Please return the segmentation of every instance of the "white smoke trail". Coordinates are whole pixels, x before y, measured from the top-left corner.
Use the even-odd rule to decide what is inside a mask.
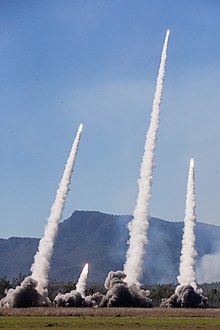
[[[39,293],[43,294],[47,285],[48,281],[48,275],[50,268],[50,262],[53,251],[54,242],[57,234],[58,229],[58,225],[61,219],[63,210],[65,205],[65,201],[68,193],[77,152],[83,127],[83,124],[81,123],[78,129],[76,137],[72,146],[70,154],[66,164],[62,179],[59,184],[59,188],[57,190],[55,200],[51,208],[51,212],[45,229],[43,238],[39,242],[38,250],[34,258],[34,262],[31,268],[32,274],[32,278],[38,282],[37,289]]]
[[[153,102],[153,107],[151,115],[151,122],[146,137],[144,153],[142,163],[140,169],[140,176],[138,181],[139,189],[133,220],[129,224],[129,229],[130,239],[128,243],[129,245],[127,252],[125,265],[124,266],[124,271],[127,275],[125,281],[129,284],[135,283],[135,284],[139,285],[142,274],[143,261],[145,250],[145,246],[147,243],[147,232],[149,224],[149,203],[151,196],[152,179],[153,173],[154,153],[156,146],[157,136],[159,125],[160,106],[162,98],[162,93],[165,74],[165,69],[169,35],[169,29],[167,31],[162,52],[160,66],[157,81],[156,89]]]
[[[196,290],[197,288],[195,270],[194,268],[196,260],[197,253],[195,249],[195,235],[194,230],[196,222],[196,215],[195,210],[196,206],[195,195],[195,189],[194,166],[194,162],[193,157],[190,162],[188,178],[187,185],[186,206],[185,211],[184,225],[182,243],[182,247],[180,261],[180,266],[179,268],[180,274],[177,278],[180,285],[190,285]]]
[[[76,291],[80,293],[81,293],[82,297],[85,297],[85,293],[86,285],[88,274],[88,263],[86,263],[82,271],[78,281],[76,285]]]

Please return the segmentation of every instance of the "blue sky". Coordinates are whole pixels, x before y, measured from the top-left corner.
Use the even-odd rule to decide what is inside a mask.
[[[0,132],[1,165],[0,206],[0,237],[19,236],[41,237],[75,134],[81,121],[85,124],[70,191],[66,203],[64,218],[68,218],[74,210],[96,210],[116,214],[132,214],[137,197],[137,182],[146,133],[148,128],[161,52],[167,27],[171,31],[169,44],[167,66],[156,155],[152,197],[150,211],[152,216],[170,220],[182,220],[184,216],[187,174],[191,155],[195,160],[197,208],[197,220],[213,224],[219,224],[220,171],[220,154],[219,150],[220,134],[220,89],[220,0],[92,0],[68,1],[44,0],[20,1],[0,0],[0,107],[1,111]]]

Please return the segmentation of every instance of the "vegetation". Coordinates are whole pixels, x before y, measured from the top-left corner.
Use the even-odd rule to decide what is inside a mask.
[[[200,317],[196,318],[184,317],[139,317],[129,316],[125,317],[97,316],[93,317],[89,316],[85,317],[75,316],[64,317],[62,316],[58,317],[44,316],[9,316],[0,318],[0,328],[11,329],[41,329],[51,327],[55,329],[118,329],[122,327],[125,329],[164,329],[176,328],[181,329],[194,329],[201,328],[205,329],[209,328],[214,329],[219,329],[220,325],[220,318],[204,318]]]
[[[0,299],[4,297],[5,295],[5,291],[9,289],[11,286],[11,285],[10,281],[5,278],[7,277],[4,277],[0,279]]]
[[[204,283],[200,286],[203,290],[204,296],[207,296],[210,307],[217,308],[219,308],[220,306],[220,282],[213,282],[211,283]]]
[[[173,284],[158,284],[150,286],[149,286],[144,289],[149,289],[150,293],[150,297],[152,300],[154,308],[160,306],[161,301],[163,298],[167,298],[171,296],[175,291],[175,285]]]

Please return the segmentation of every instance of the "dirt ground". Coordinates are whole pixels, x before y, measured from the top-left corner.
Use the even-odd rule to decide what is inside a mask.
[[[216,318],[220,318],[220,309],[213,309],[211,308],[207,309],[175,308],[177,309],[171,308],[54,308],[50,308],[0,308],[0,316],[82,316],[86,317],[88,316],[121,317],[131,316],[136,317],[194,317],[205,318],[209,317]]]

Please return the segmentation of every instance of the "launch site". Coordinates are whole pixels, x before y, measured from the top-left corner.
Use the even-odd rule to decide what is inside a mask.
[[[2,163],[0,259],[0,329],[42,329],[50,326],[56,329],[117,329],[121,327],[151,329],[220,329],[220,228],[219,217],[220,157],[218,152],[220,115],[218,86],[220,74],[219,55],[220,49],[218,45],[220,26],[218,1],[178,0],[78,1],[5,1],[1,1],[2,49],[1,56],[2,77],[0,101],[3,114],[1,128]]]

